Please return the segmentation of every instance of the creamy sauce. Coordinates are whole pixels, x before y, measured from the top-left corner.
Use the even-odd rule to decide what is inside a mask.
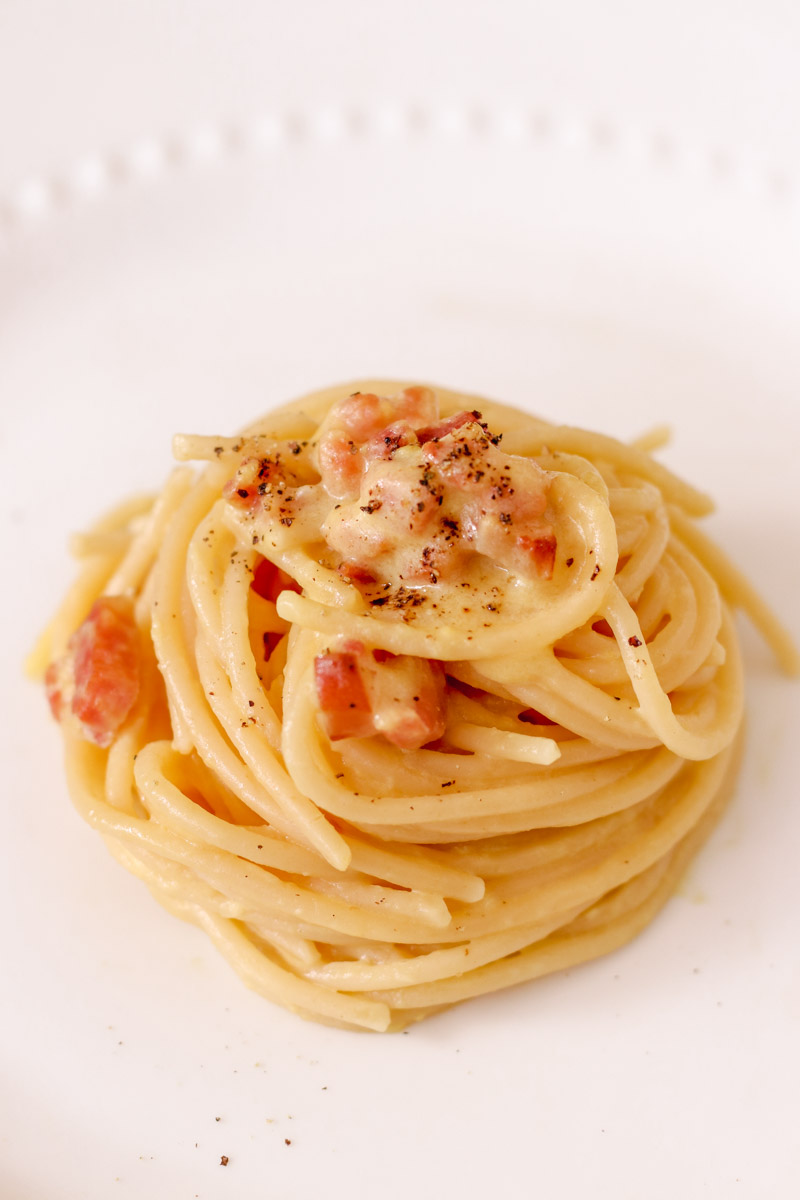
[[[224,491],[238,523],[250,530],[249,541],[267,555],[303,545],[320,565],[361,596],[360,608],[384,619],[413,623],[446,622],[475,634],[538,608],[557,564],[554,518],[547,505],[552,476],[532,460],[505,453],[477,412],[464,412],[440,421],[434,392],[426,388],[409,388],[392,400],[358,392],[334,404],[312,440],[286,443],[259,437],[244,445],[238,470]]]

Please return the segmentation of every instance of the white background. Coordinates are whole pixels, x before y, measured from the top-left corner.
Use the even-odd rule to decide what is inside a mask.
[[[184,129],[196,121],[238,117],[274,107],[389,101],[521,101],[609,120],[640,121],[644,127],[698,138],[711,150],[750,148],[778,167],[793,155],[797,136],[800,14],[791,0],[677,0],[644,4],[631,0],[538,2],[463,0],[406,0],[402,5],[376,0],[341,0],[334,6],[312,0],[284,4],[246,0],[141,0],[137,3],[73,0],[67,5],[39,0],[2,0],[0,14],[0,185],[139,134]]]
[[[796,1186],[800,999],[797,941],[796,687],[777,677],[753,635],[744,633],[751,684],[748,751],[737,800],[666,914],[628,950],[577,972],[463,1007],[397,1038],[358,1037],[306,1025],[245,991],[198,934],[163,915],[70,811],[55,736],[36,687],[20,683],[21,657],[69,577],[65,537],[128,489],[159,484],[175,428],[229,431],[289,394],[364,372],[420,375],[483,391],[625,437],[668,418],[676,433],[666,460],[718,497],[712,529],[768,594],[798,636],[799,254],[800,13],[791,3],[354,3],[0,3],[0,436],[4,545],[2,734],[9,819],[0,878],[5,946],[0,989],[0,1195],[9,1200],[163,1196],[409,1196],[788,1197]]]

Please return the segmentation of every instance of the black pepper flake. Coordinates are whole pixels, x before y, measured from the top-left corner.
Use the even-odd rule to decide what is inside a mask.
[[[628,644],[633,647],[638,647],[642,645],[641,641],[637,636],[633,636],[628,639]]]
[[[238,496],[244,499],[248,498],[249,494],[248,490],[245,488],[240,488],[236,490]]]
[[[401,585],[393,594],[378,597],[369,601],[372,606],[381,606],[389,604],[392,609],[399,611],[409,608],[416,608],[426,603],[428,598],[425,594]]]
[[[593,581],[599,574],[601,569],[599,565],[595,565],[594,569],[590,578],[590,581]]]
[[[382,501],[378,500],[371,500],[366,506],[360,506],[360,510],[366,514],[371,515],[382,508]]]
[[[220,1159],[220,1165],[227,1167],[229,1163],[229,1157],[226,1155],[222,1155]]]
[[[280,523],[285,526],[289,527],[293,524],[294,518],[292,517],[280,517]]]
[[[510,513],[505,513],[501,512],[499,515],[499,519],[502,524],[506,525],[510,525],[512,522],[512,518]]]
[[[441,787],[443,788],[452,786],[456,783],[455,779],[441,783]]]
[[[286,1146],[290,1146],[292,1144],[291,1139],[285,1137],[284,1142]]]
[[[434,497],[438,499],[440,505],[442,501],[442,489],[435,486],[435,477],[432,469],[425,467],[423,474],[419,481],[420,486],[424,487]]]
[[[569,567],[568,568],[572,566],[574,562],[574,558],[573,557],[569,557],[566,561],[566,567]]]
[[[215,446],[213,449],[214,454],[218,457],[223,453],[223,448],[220,444],[220,446]]]

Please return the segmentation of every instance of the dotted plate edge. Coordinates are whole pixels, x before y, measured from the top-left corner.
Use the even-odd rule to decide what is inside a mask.
[[[92,205],[113,196],[121,188],[154,183],[175,171],[220,166],[233,158],[274,156],[297,147],[375,141],[401,145],[429,141],[513,144],[533,152],[557,146],[577,153],[615,155],[666,170],[682,170],[781,207],[797,208],[797,172],[783,167],[772,167],[741,151],[705,148],[681,142],[664,130],[643,131],[600,118],[560,118],[546,108],[428,107],[410,104],[380,108],[331,108],[263,114],[253,118],[197,124],[182,134],[140,137],[116,148],[83,154],[59,169],[26,177],[0,194],[0,250],[8,249],[43,225],[72,209]]]

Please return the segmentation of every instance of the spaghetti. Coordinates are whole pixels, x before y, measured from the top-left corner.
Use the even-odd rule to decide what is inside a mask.
[[[84,570],[33,655],[64,733],[69,790],[80,813],[167,909],[203,928],[250,987],[304,1016],[348,1028],[397,1029],[454,1003],[590,959],[625,943],[655,915],[717,817],[735,777],[743,711],[742,670],[730,608],[744,607],[789,672],[799,667],[790,639],[745,581],[696,527],[710,502],[654,461],[647,447],[552,424],[494,403],[446,391],[373,381],[320,392],[273,413],[236,439],[177,437],[176,458],[207,461],[202,472],[178,466],[159,495],[125,503],[75,542]]]

